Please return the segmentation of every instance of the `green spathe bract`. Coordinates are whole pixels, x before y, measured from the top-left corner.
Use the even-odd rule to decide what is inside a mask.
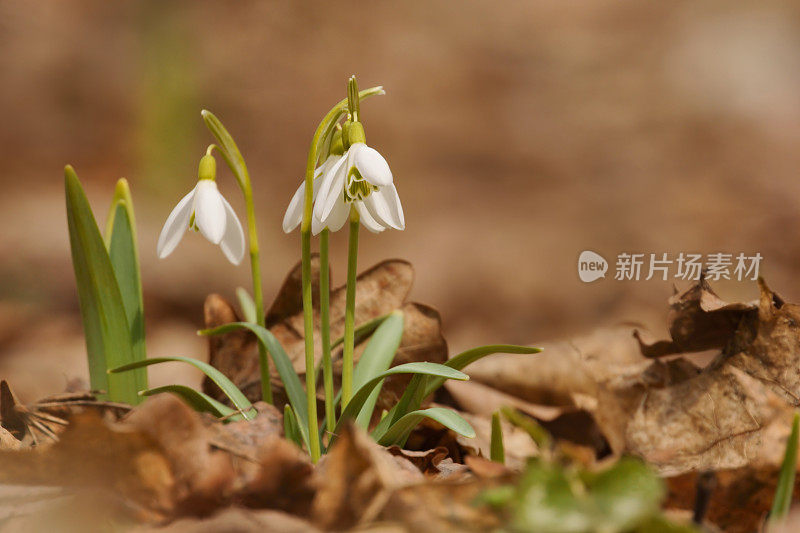
[[[199,369],[222,390],[245,419],[251,419],[255,417],[256,413],[250,402],[238,388],[227,377],[214,367],[204,362],[192,358],[176,356],[171,356],[167,357],[152,358],[139,361],[113,368],[108,371],[111,376],[131,370],[157,364],[172,362],[181,362],[189,364]]]
[[[136,404],[140,399],[137,393],[137,377],[133,374],[109,376],[106,369],[129,363],[135,360],[130,329],[122,296],[112,264],[86,196],[72,167],[68,165],[65,169],[65,187],[68,224],[73,262],[86,341],[91,386],[93,390],[106,392],[101,397],[114,401]]]

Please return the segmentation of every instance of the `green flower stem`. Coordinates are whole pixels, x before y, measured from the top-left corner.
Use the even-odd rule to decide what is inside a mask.
[[[207,150],[208,155],[213,149],[217,149],[235,176],[245,199],[247,219],[249,248],[253,288],[253,296],[256,309],[256,319],[259,326],[266,327],[260,266],[258,240],[252,189],[249,173],[241,155],[237,150],[238,165],[234,164],[231,154],[225,149],[216,145],[210,145]],[[259,358],[261,379],[262,399],[266,402],[272,404],[273,400],[268,355],[259,342]]]
[[[358,238],[360,223],[358,212],[352,208],[350,216],[346,295],[345,322],[343,356],[342,385],[342,408],[343,412],[352,397],[353,377],[353,370],[355,307],[358,243]]]
[[[266,327],[260,266],[258,240],[255,219],[254,204],[252,194],[252,190],[249,186],[245,194],[246,208],[248,223],[249,247],[253,286],[253,293],[256,310],[256,319],[259,326]],[[266,403],[273,404],[269,359],[265,349],[259,344],[259,356],[261,380],[262,398]]]
[[[317,424],[316,379],[314,368],[313,312],[312,304],[310,248],[311,242],[311,231],[301,230],[302,263],[302,297],[304,317],[305,363],[306,388],[308,417],[309,453],[314,464],[320,459],[320,443],[317,437],[318,431]],[[310,205],[310,201],[306,198],[306,205]]]
[[[335,410],[330,336],[330,320],[329,307],[330,303],[329,256],[329,231],[326,227],[320,234],[320,308],[322,347],[322,358],[324,385],[325,401],[326,428],[329,433],[333,433],[335,426]]]

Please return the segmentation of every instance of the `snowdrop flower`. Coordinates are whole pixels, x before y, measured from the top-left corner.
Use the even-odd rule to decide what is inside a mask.
[[[305,188],[305,182],[303,179],[292,198],[285,214],[283,221],[283,228],[284,232],[289,233],[302,223],[303,207]],[[312,203],[316,198],[320,184],[324,176],[328,174],[333,167],[342,159],[341,150],[338,155],[331,153],[324,163],[316,169],[313,184],[313,192]],[[316,217],[312,217],[312,224],[314,235],[323,229],[320,225],[320,221]]]
[[[404,214],[389,166],[379,152],[365,144],[363,128],[359,122],[352,122],[347,130],[351,144],[345,153],[321,176],[313,212],[317,225],[311,229],[315,235],[325,227],[333,231],[340,229],[348,218],[353,207],[357,212],[361,222],[368,230],[377,233],[389,228],[400,230],[405,228]]]
[[[245,251],[245,240],[242,227],[231,206],[218,190],[216,182],[216,163],[212,155],[208,154],[201,159],[199,169],[199,181],[192,191],[183,197],[169,215],[161,232],[157,246],[157,255],[162,259],[171,254],[177,246],[188,228],[198,231],[213,244],[219,245],[228,260],[236,266],[241,262]]]

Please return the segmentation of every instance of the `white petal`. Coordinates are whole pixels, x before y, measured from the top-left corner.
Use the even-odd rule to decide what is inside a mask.
[[[377,186],[385,186],[391,184],[393,180],[392,174],[388,164],[378,151],[361,143],[357,143],[351,146],[350,150],[352,154],[352,163],[366,180],[370,183]]]
[[[334,232],[340,230],[348,219],[350,214],[352,204],[346,203],[340,195],[340,200],[336,203],[327,220],[327,226],[330,231]]]
[[[179,201],[168,217],[159,237],[157,247],[157,254],[159,258],[163,259],[172,253],[179,243],[188,227],[189,222],[193,208],[193,201],[196,189],[193,189]]]
[[[312,233],[313,235],[317,235],[326,227],[324,226],[323,226],[321,222],[316,216],[312,216]]]
[[[305,187],[305,181],[303,180],[291,200],[283,220],[283,228],[284,232],[289,233],[295,229],[302,222]],[[314,202],[318,193],[322,177],[318,177],[313,180],[312,187],[312,202]],[[319,176],[322,167],[317,169],[317,176]]]
[[[394,183],[379,189],[375,194],[381,195],[388,206],[392,216],[393,225],[394,229],[405,230],[405,223],[403,209]]]
[[[220,196],[225,206],[226,218],[226,224],[225,233],[220,243],[221,249],[229,261],[235,265],[240,264],[245,252],[245,239],[242,227],[234,210],[224,197]]]
[[[363,202],[366,208],[375,220],[385,227],[392,227],[396,229],[402,229],[395,224],[391,211],[383,196],[373,191]]]
[[[360,222],[370,231],[374,233],[381,233],[385,228],[373,218],[364,204],[360,200],[353,203],[360,215]]]
[[[323,224],[327,224],[326,220],[330,214],[337,201],[343,194],[345,184],[346,172],[345,158],[343,158],[333,166],[330,171],[323,176],[323,184],[321,182],[318,200],[315,204],[314,208],[314,212],[317,217]]]
[[[208,240],[214,244],[219,244],[225,234],[226,222],[226,213],[222,196],[218,191],[216,183],[212,180],[200,180],[197,185],[196,189],[195,204],[195,221],[200,231]]]
[[[302,181],[292,198],[285,214],[282,225],[284,233],[289,233],[297,227],[302,222],[304,190],[306,182]]]

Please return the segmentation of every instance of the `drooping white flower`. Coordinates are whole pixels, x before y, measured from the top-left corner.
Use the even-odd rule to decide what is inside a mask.
[[[160,235],[157,246],[157,255],[163,259],[173,252],[189,227],[199,232],[213,244],[219,245],[228,260],[236,266],[241,262],[245,251],[245,239],[241,224],[231,206],[218,190],[216,182],[212,179],[200,179],[194,189],[182,198],[167,219]]]
[[[283,220],[283,228],[284,232],[289,233],[301,224],[303,215],[305,186],[305,180],[302,180],[291,200],[288,207]],[[316,169],[313,182],[313,190],[312,203],[316,198],[320,183],[323,178],[336,164],[343,156],[340,155],[331,155]],[[312,226],[319,229],[314,231],[315,234],[320,231],[319,222],[316,217],[312,217]]]
[[[369,230],[376,233],[388,228],[403,230],[405,226],[404,214],[388,163],[383,158],[378,151],[361,142],[350,144],[349,149],[320,178],[313,211],[316,224],[312,229],[314,235],[326,227],[335,232],[343,226],[353,208],[357,210],[362,224]]]

